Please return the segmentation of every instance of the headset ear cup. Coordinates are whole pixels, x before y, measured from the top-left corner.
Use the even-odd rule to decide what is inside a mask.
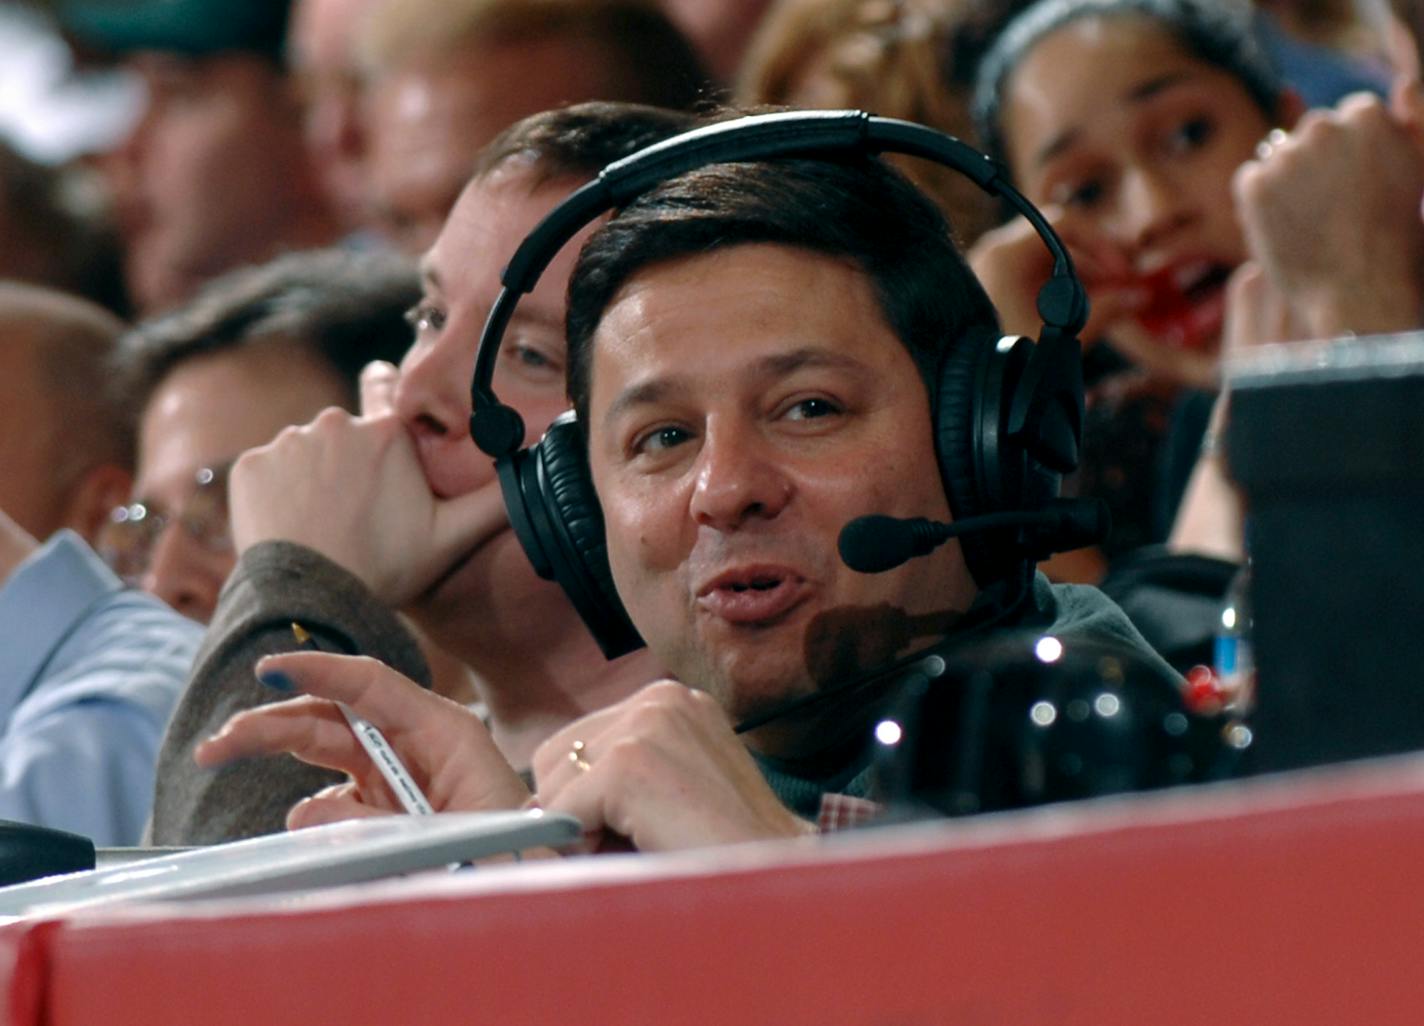
[[[526,501],[523,483],[527,466],[537,455],[526,449],[513,452],[495,459],[495,467],[511,528],[538,576],[546,580],[554,580],[554,568],[548,546],[553,540],[541,535],[535,524],[547,519],[542,515],[536,516],[530,510]]]
[[[614,585],[608,559],[602,513],[587,465],[586,450],[579,426],[571,412],[555,420],[522,468],[521,487],[527,507],[538,510],[535,531],[545,537],[553,579],[562,586],[607,658],[613,659],[645,644],[630,621]]]
[[[1041,346],[1050,345],[1061,355],[1060,343],[1042,337],[1036,342],[1020,336],[1005,356],[1001,385],[1001,416],[995,430],[1000,441],[998,457],[1004,476],[1003,500],[1008,508],[1037,509],[1058,497],[1063,475],[1048,464],[1077,466],[1081,447],[1082,398],[1081,359],[1076,341],[1072,342],[1070,362],[1057,368],[1057,372],[1031,379],[1028,366]],[[1036,439],[1009,439],[1010,410],[1021,401],[1020,391],[1030,393],[1022,399],[1031,409],[1047,401],[1047,413],[1038,425]],[[1077,396],[1077,410],[1072,410],[1069,396]],[[1064,382],[1070,383],[1065,393]]]
[[[1025,338],[1001,338],[993,326],[971,328],[942,358],[935,407],[935,436],[941,474],[953,518],[959,520],[990,513],[1021,508],[1025,469],[1024,453],[1004,436],[1003,428],[1009,404],[1034,343]],[[1011,575],[1023,564],[1011,531],[962,536],[959,540],[967,568],[981,587]]]
[[[979,515],[984,511],[975,450],[979,368],[984,342],[977,332],[972,332],[949,347],[941,361],[934,407],[936,447],[941,475],[953,517],[957,520]]]

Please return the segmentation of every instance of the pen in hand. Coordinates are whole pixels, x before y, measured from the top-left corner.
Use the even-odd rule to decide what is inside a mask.
[[[339,701],[335,703],[342,713],[354,734],[407,813],[414,814],[431,814],[433,810],[427,798],[413,779],[403,762],[376,726],[356,713],[344,703]],[[298,623],[293,622],[291,626],[294,637],[303,650],[322,651],[315,638]]]

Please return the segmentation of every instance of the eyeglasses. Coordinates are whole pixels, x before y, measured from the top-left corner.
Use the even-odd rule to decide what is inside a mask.
[[[188,537],[206,552],[223,554],[232,552],[227,489],[227,483],[231,462],[214,468],[201,468],[196,472],[193,492],[176,515],[164,510],[151,500],[142,500],[115,508],[100,533],[97,543],[99,554],[122,580],[136,586],[149,567],[158,541],[170,523],[177,523]]]

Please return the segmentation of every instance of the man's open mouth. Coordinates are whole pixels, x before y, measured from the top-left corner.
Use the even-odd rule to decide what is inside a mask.
[[[700,608],[715,617],[739,625],[762,625],[778,620],[802,601],[810,591],[805,578],[786,567],[748,566],[723,572],[698,588],[697,601]]]

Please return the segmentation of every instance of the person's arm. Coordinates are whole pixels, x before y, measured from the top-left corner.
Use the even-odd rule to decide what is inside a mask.
[[[223,592],[187,689],[165,735],[159,759],[150,840],[156,844],[208,844],[283,830],[288,809],[297,801],[342,779],[340,775],[287,757],[250,760],[212,770],[198,769],[192,761],[197,743],[217,730],[234,714],[284,697],[256,680],[253,668],[263,656],[294,651],[296,644],[290,625],[297,621],[328,649],[370,655],[426,686],[429,674],[418,646],[393,613],[347,571],[310,549],[287,542],[264,542],[243,553]]]
[[[1203,555],[1238,563],[1244,561],[1244,520],[1241,496],[1229,473],[1225,460],[1223,441],[1228,397],[1223,393],[1214,406],[1203,444],[1183,495],[1167,545],[1175,553]]]
[[[156,758],[163,730],[188,677],[200,637],[200,628],[153,599],[132,591],[113,591],[87,610],[47,661],[43,675],[12,713],[0,735],[0,818],[43,824],[88,836],[100,845],[137,845],[150,811]]]
[[[379,728],[436,811],[483,811],[520,808],[529,798],[528,788],[495,746],[481,719],[470,709],[425,690],[384,663],[370,658],[303,651],[268,657],[258,663],[254,672],[272,696],[300,696],[233,715],[216,733],[199,744],[192,755],[199,766],[226,769],[279,753],[289,753],[307,765],[336,771],[348,778],[303,798],[293,806],[285,822],[292,829],[344,819],[398,813],[403,809],[335,704],[339,701]]]
[[[362,417],[328,409],[309,424],[284,430],[272,443],[247,452],[234,466],[229,484],[233,539],[241,558],[221,597],[193,679],[163,743],[150,838],[161,844],[210,843],[281,830],[290,805],[340,777],[284,757],[199,773],[192,763],[193,747],[235,713],[271,702],[276,696],[255,681],[252,669],[260,657],[294,650],[291,622],[297,621],[329,650],[370,655],[428,686],[430,673],[416,643],[392,612],[427,589],[470,549],[507,523],[497,485],[448,500],[432,494],[408,435],[389,407],[398,370],[377,362],[362,373]]]
[[[1232,189],[1251,257],[1232,277],[1222,349],[1223,359],[1265,343],[1417,329],[1424,317],[1424,221],[1420,220],[1424,191],[1424,100],[1417,82],[1397,82],[1389,106],[1374,96],[1353,95],[1332,109],[1309,112],[1284,138],[1266,144],[1236,172]],[[1224,391],[1215,408],[1205,444],[1186,491],[1167,545],[1174,551],[1196,553],[1237,561],[1244,559],[1242,501],[1229,473],[1220,443],[1229,429],[1229,398]]]
[[[70,830],[105,844],[136,844],[149,807],[158,739],[186,679],[201,630],[151,598],[126,590],[77,536],[62,531],[9,571],[0,594],[0,816]]]
[[[401,609],[441,580],[466,555],[509,523],[497,482],[447,499],[432,493],[409,434],[389,406],[398,371],[388,364],[374,363],[362,375],[362,416],[354,417],[341,410],[328,409],[308,424],[285,429],[270,443],[246,452],[233,467],[228,488],[234,546],[239,553],[264,541],[283,540],[307,547],[347,570],[387,607]]]
[[[535,752],[536,803],[547,810],[571,813],[584,823],[587,848],[597,849],[612,835],[647,851],[815,834],[816,826],[796,816],[779,801],[720,708],[709,696],[668,680],[652,684],[627,699],[576,721],[551,737]],[[308,763],[340,770],[351,778],[295,805],[286,821],[292,829],[342,819],[400,812],[399,804],[352,734],[333,702],[343,702],[382,731],[437,811],[473,811],[516,808],[529,802],[529,791],[493,745],[483,724],[467,709],[424,691],[374,660],[315,653],[295,653],[263,660],[256,670],[275,688],[302,696],[235,716],[194,753],[201,766],[219,766],[285,751]]]
[[[1166,545],[1174,553],[1202,555],[1234,562],[1245,560],[1243,501],[1226,462],[1224,440],[1229,427],[1229,390],[1224,388],[1215,402],[1200,452],[1189,479]],[[1289,304],[1258,265],[1249,261],[1234,271],[1227,290],[1227,314],[1222,346],[1223,360],[1254,346],[1298,338],[1301,329],[1292,316]]]
[[[90,698],[30,719],[0,739],[0,819],[43,825],[88,837],[98,846],[137,845],[146,820],[153,779],[154,758],[163,724],[125,703]]]

